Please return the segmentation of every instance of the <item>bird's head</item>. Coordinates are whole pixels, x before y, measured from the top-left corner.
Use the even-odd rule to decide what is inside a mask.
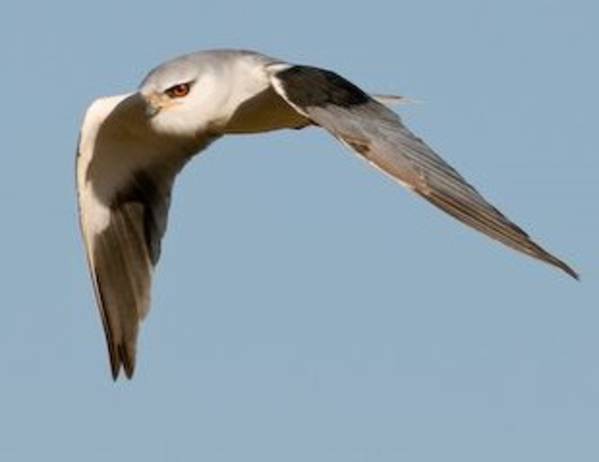
[[[162,134],[180,137],[200,137],[209,132],[218,132],[219,126],[228,116],[226,108],[230,94],[230,90],[222,77],[224,70],[214,63],[195,54],[181,57],[166,63],[151,71],[141,84],[139,91],[147,104],[146,113],[148,121],[154,130]]]

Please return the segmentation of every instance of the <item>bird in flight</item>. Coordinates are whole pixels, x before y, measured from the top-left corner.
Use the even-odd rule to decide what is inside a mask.
[[[223,135],[257,133],[289,128],[321,127],[367,161],[434,205],[469,226],[514,249],[555,266],[577,279],[577,274],[571,267],[536,244],[525,232],[489,203],[454,169],[405,126],[399,116],[386,106],[401,97],[372,96],[336,73],[316,67],[292,64],[254,52],[238,50],[214,50],[193,53],[170,60],[151,71],[134,93],[97,99],[91,104],[84,117],[79,140],[76,170],[80,223],[96,298],[104,328],[113,378],[117,378],[122,367],[128,379],[134,374],[139,324],[149,311],[152,273],[160,255],[162,238],[165,232],[172,188],[176,176],[191,158]]]

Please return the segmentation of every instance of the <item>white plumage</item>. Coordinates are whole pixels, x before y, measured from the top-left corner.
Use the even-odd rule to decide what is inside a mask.
[[[77,162],[77,183],[81,226],[97,300],[105,330],[113,377],[117,377],[122,365],[128,378],[134,371],[139,324],[149,310],[152,271],[159,258],[161,241],[165,232],[172,185],[177,174],[191,158],[221,136],[239,133],[256,133],[287,128],[299,129],[309,126],[321,126],[372,164],[441,209],[468,225],[517,250],[561,268],[573,277],[578,277],[571,268],[533,242],[528,235],[487,202],[465,179],[404,126],[399,116],[381,103],[394,103],[399,97],[371,96],[335,73],[314,67],[294,65],[250,51],[216,50],[187,55],[168,62],[151,71],[136,92],[97,100],[87,110],[81,129]]]

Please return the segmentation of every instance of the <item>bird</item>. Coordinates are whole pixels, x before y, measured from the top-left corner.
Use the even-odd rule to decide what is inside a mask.
[[[83,118],[77,148],[76,175],[79,222],[96,299],[105,334],[112,377],[116,381],[121,370],[131,380],[135,370],[137,340],[141,322],[149,311],[153,269],[159,261],[175,177],[191,159],[221,137],[236,134],[252,134],[284,129],[322,128],[369,163],[430,203],[470,227],[518,251],[554,266],[578,280],[578,274],[570,266],[538,245],[519,227],[492,205],[451,166],[406,127],[398,114],[389,107],[402,97],[390,95],[371,95],[337,73],[324,68],[292,63],[249,50],[219,49],[190,53],[167,61],[149,72],[135,92],[100,98],[89,106]]]

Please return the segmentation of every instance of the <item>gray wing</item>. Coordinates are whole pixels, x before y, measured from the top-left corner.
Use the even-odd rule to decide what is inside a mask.
[[[77,181],[80,221],[96,296],[105,331],[113,377],[116,379],[122,366],[130,379],[134,371],[137,339],[140,322],[149,310],[152,273],[160,254],[160,244],[166,228],[171,191],[175,177],[188,158],[185,152],[168,152],[169,146],[157,138],[144,134],[140,117],[144,108],[137,94],[98,100],[89,107],[82,127],[77,159]]]
[[[490,204],[454,169],[430,149],[422,140],[411,133],[403,124],[400,117],[350,82],[330,71],[304,66],[277,65],[272,67],[271,80],[275,89],[293,108],[316,124],[331,132],[334,136],[360,154],[372,164],[391,176],[439,208],[466,224],[514,249],[558,267],[573,277],[579,278],[573,269],[532,241],[526,233]]]

